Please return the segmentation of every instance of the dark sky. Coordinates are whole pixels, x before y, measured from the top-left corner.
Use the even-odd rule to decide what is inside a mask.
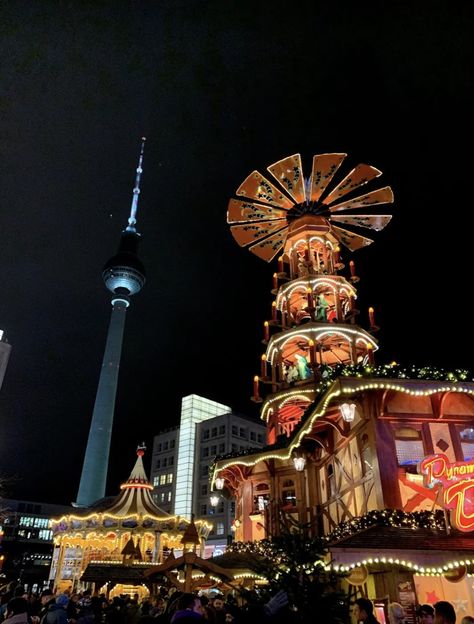
[[[375,306],[381,344],[378,360],[454,367],[471,366],[473,340],[471,331],[472,219],[473,63],[473,8],[446,2],[255,2],[238,1],[23,2],[0,4],[0,264],[0,325],[14,348],[0,396],[0,471],[8,477],[6,496],[66,503],[75,500],[110,313],[110,299],[101,280],[102,265],[115,252],[129,212],[140,135],[148,136],[138,220],[148,281],[128,310],[109,472],[109,493],[114,493],[130,469],[136,444],[143,439],[150,445],[158,430],[178,423],[181,397],[193,392],[225,403],[246,414],[257,414],[250,400],[252,376],[259,371],[263,320],[270,316],[272,267],[235,244],[225,220],[228,200],[249,172],[300,151],[309,174],[313,153],[348,152],[347,167],[365,161],[380,168],[395,194],[394,219],[371,246],[353,255],[360,276],[361,324],[367,326],[366,307]]]

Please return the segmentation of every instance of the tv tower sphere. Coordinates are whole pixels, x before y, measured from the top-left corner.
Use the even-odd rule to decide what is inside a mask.
[[[137,254],[140,235],[136,232],[132,232],[125,230],[122,235],[118,253],[108,260],[103,269],[102,276],[106,287],[113,293],[119,295],[133,295],[140,291],[145,282],[145,269]]]

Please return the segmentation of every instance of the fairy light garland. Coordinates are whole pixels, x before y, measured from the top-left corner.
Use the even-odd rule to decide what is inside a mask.
[[[445,527],[444,514],[442,510],[430,511],[423,511],[407,512],[395,509],[385,509],[383,510],[373,510],[360,517],[356,517],[349,521],[340,524],[330,533],[322,538],[329,543],[333,543],[345,538],[350,537],[368,528],[375,526],[384,526],[398,528],[407,528],[415,530],[420,528],[445,531]]]
[[[237,463],[249,467],[268,459],[277,459],[281,461],[289,459],[294,448],[298,447],[305,435],[309,434],[316,419],[323,416],[332,399],[342,394],[353,395],[367,390],[386,389],[405,393],[412,396],[428,396],[441,392],[459,392],[474,395],[474,387],[466,387],[461,384],[474,382],[474,375],[466,369],[457,369],[450,371],[433,367],[403,367],[393,361],[391,364],[377,366],[360,364],[352,365],[337,365],[333,367],[325,367],[324,377],[315,388],[315,400],[304,413],[301,420],[296,426],[291,437],[259,449],[253,448],[217,456],[209,469],[211,487],[213,486],[217,464],[220,463],[219,470],[223,470]],[[408,388],[398,384],[396,380],[420,380],[438,382],[446,382],[451,385],[438,385],[424,390]],[[327,392],[339,377],[340,378],[367,379],[367,382],[349,387],[335,389],[331,392]],[[315,404],[319,398],[320,402],[315,410]],[[241,459],[238,462],[232,459]],[[388,383],[383,379],[390,380]]]
[[[363,565],[389,564],[404,567],[414,573],[429,576],[440,576],[460,567],[474,565],[474,559],[464,559],[454,560],[433,566],[423,565],[403,557],[389,556],[368,557],[349,563],[339,563],[328,562],[323,554],[317,555],[316,561],[295,562],[293,553],[282,546],[267,539],[256,542],[235,542],[228,546],[227,552],[256,556],[268,561],[282,573],[291,570],[308,574],[313,574],[318,568],[322,571],[343,574],[350,573],[353,569]],[[329,534],[319,541],[318,538],[307,539],[303,549],[309,554],[319,543],[326,549],[339,540],[364,530],[372,526],[385,526],[415,530],[421,528],[430,529],[438,531],[445,531],[443,513],[440,509],[434,512],[429,511],[409,512],[391,509],[374,510],[363,516],[341,524]]]

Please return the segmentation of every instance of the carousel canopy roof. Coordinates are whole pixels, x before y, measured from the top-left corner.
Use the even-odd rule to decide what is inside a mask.
[[[137,451],[137,460],[127,481],[121,485],[121,492],[103,512],[125,517],[135,514],[146,515],[165,518],[171,516],[158,507],[154,502],[151,494],[153,487],[150,483],[144,469],[142,458],[144,454],[144,447],[139,447]]]

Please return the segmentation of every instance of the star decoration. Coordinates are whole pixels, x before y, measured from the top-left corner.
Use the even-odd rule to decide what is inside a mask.
[[[430,604],[435,604],[435,603],[440,601],[440,600],[436,595],[435,590],[434,590],[430,592],[426,592],[427,597],[426,598],[426,602]]]
[[[462,612],[462,611],[466,612],[467,602],[469,601],[459,598],[455,598],[457,599],[452,600],[452,602],[456,612]]]

